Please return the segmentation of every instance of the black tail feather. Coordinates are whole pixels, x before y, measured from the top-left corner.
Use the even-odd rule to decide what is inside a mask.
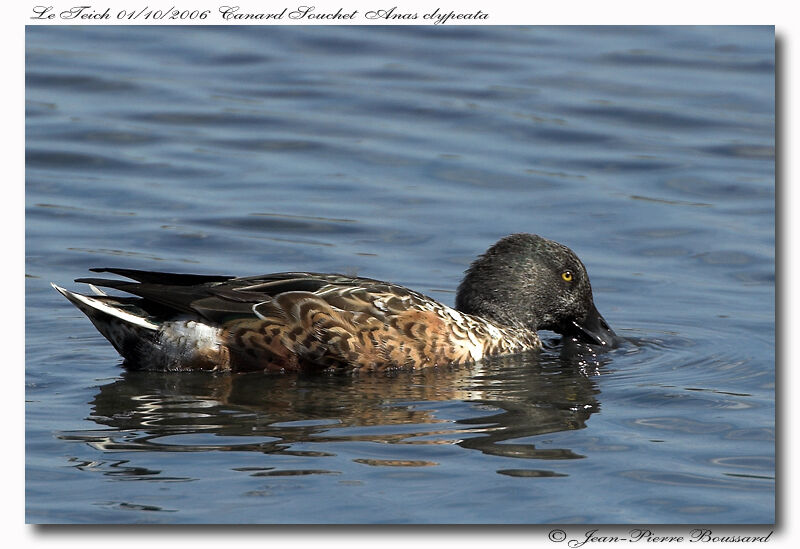
[[[173,273],[132,269],[114,268],[92,268],[90,271],[99,273],[106,272],[125,277],[143,283],[148,283],[185,286],[193,285],[212,282],[222,282],[235,278],[234,276],[224,275],[205,275]],[[82,282],[88,280],[95,280],[99,281],[103,279],[77,279],[76,282]],[[97,285],[101,285],[111,287],[104,283],[88,282]]]

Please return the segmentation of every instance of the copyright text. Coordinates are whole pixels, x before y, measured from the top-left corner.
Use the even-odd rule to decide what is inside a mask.
[[[549,532],[548,537],[550,541],[558,543],[565,542],[570,549],[576,549],[598,543],[643,543],[647,544],[676,543],[763,543],[770,541],[773,531],[760,535],[734,534],[721,534],[706,528],[695,528],[685,534],[677,535],[659,535],[653,531],[645,528],[641,529],[637,528],[629,530],[625,535],[610,535],[601,533],[599,529],[592,529],[570,537],[564,529],[556,528]]]

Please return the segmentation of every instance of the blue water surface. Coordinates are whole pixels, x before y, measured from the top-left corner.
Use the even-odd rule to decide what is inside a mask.
[[[774,31],[772,27],[185,27],[53,27],[26,28],[26,517],[35,523],[772,523],[775,519],[775,172]],[[95,265],[241,276],[288,270],[343,272],[398,282],[452,305],[461,274],[474,258],[500,237],[515,232],[537,233],[572,247],[588,267],[598,308],[627,343],[598,356],[568,354],[550,333],[551,347],[539,353],[486,361],[478,366],[356,376],[230,375],[125,372],[121,359],[84,316],[50,287],[50,281],[71,287]]]

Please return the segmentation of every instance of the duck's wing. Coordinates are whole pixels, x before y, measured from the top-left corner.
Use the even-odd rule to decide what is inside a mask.
[[[385,315],[420,306],[431,299],[401,286],[362,277],[349,277],[344,275],[303,272],[287,272],[240,278],[224,275],[197,275],[110,268],[95,268],[92,272],[116,274],[133,280],[97,278],[80,278],[75,281],[122,291],[142,298],[141,307],[163,318],[184,314],[197,315],[209,322],[219,324],[238,318],[284,316],[301,301],[316,300],[343,311],[367,313],[384,321]]]

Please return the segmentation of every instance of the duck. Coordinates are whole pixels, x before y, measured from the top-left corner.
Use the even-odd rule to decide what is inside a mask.
[[[454,308],[398,284],[362,277],[308,272],[286,272],[244,277],[174,273],[120,268],[91,268],[94,273],[109,273],[125,279],[79,278],[74,282],[88,284],[93,295],[77,293],[53,284],[54,288],[81,310],[124,359],[123,366],[133,370],[243,372],[376,371],[470,364],[492,357],[542,349],[541,330],[548,330],[589,345],[613,349],[618,337],[595,307],[587,270],[575,253],[567,246],[534,234],[520,233],[503,237],[470,265],[457,289]],[[99,288],[114,289],[127,295],[112,295]]]

